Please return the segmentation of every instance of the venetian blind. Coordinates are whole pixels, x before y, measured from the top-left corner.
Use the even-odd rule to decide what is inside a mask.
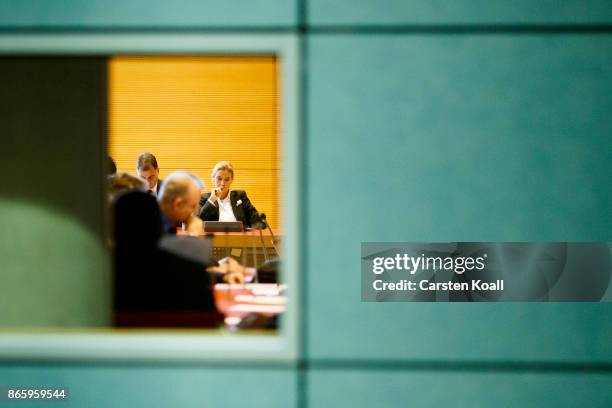
[[[277,59],[271,56],[215,56],[197,57],[175,56],[153,56],[133,57],[122,56],[109,59],[109,153],[116,162],[119,171],[134,173],[137,156],[145,150],[157,156],[161,178],[176,170],[186,170],[197,174],[210,190],[211,184],[211,170],[215,163],[222,160],[230,160],[234,166],[235,177],[232,189],[245,189],[258,211],[266,213],[273,228],[281,228],[278,202],[280,173],[279,150],[278,94]]]

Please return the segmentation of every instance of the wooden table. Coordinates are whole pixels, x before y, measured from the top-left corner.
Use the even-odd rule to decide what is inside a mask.
[[[217,259],[221,259],[227,256],[231,256],[235,258],[245,266],[258,267],[264,263],[267,257],[269,259],[279,257],[274,248],[271,234],[266,230],[261,230],[261,237],[259,229],[253,231],[207,234],[208,236],[212,235],[213,239],[213,257]],[[281,239],[280,230],[273,230],[276,241],[276,247],[279,248]]]

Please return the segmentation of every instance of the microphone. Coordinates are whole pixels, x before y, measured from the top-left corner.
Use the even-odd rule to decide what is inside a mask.
[[[277,247],[276,246],[276,239],[272,230],[268,222],[267,223],[267,218],[265,213],[261,213],[260,215],[261,221],[268,230],[270,233],[272,241],[272,245],[278,257],[280,257],[280,252],[279,252]]]
[[[264,239],[263,238],[262,229],[258,229],[260,240],[261,241],[264,258],[264,263],[267,262],[268,262],[267,252]]]
[[[266,249],[265,242],[263,238],[262,230],[261,226],[262,222],[258,222],[253,224],[256,230],[258,231],[264,257],[264,264],[268,262],[267,250]],[[258,266],[256,260],[256,254],[255,243],[256,242],[252,241],[253,249],[253,255],[255,271],[254,282],[259,284]]]

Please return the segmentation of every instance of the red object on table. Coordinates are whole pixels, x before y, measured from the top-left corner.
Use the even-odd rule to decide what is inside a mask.
[[[286,310],[287,299],[284,293],[287,285],[281,284],[260,284],[219,284],[215,285],[214,292],[215,303],[219,311],[227,317],[241,318],[250,313],[256,313],[271,317],[280,314]]]

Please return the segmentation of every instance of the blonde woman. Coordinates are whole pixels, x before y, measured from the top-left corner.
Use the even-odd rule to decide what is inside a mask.
[[[230,188],[234,178],[234,170],[232,164],[228,161],[221,161],[215,165],[212,171],[212,187],[211,192],[202,194],[200,201],[200,208],[199,217],[205,221],[241,221],[245,227],[258,228],[262,228],[261,219],[258,212],[249,199],[245,191],[241,190],[231,190]]]

